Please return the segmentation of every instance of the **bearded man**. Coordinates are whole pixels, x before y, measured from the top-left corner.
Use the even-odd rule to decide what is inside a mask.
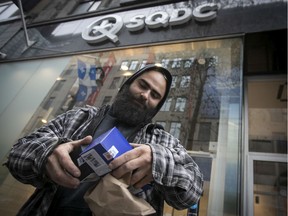
[[[80,146],[89,144],[92,140],[113,127],[117,127],[134,148],[113,160],[109,165],[115,178],[119,179],[128,173],[132,173],[130,184],[136,188],[141,188],[148,183],[153,186],[140,195],[156,210],[155,215],[163,215],[164,201],[176,209],[185,209],[198,202],[203,190],[203,176],[197,165],[181,144],[180,141],[167,132],[161,126],[152,123],[152,119],[158,112],[165,101],[169,92],[172,80],[170,72],[165,68],[153,65],[148,65],[135,73],[122,85],[112,105],[105,105],[101,107],[88,107],[71,110],[57,117],[31,134],[19,139],[12,149],[6,164],[12,175],[21,182],[35,186],[36,190],[17,215],[57,215],[82,216],[93,215],[83,197],[86,192],[91,186],[95,186],[98,182],[80,183],[78,177],[82,174],[70,157],[70,153]]]

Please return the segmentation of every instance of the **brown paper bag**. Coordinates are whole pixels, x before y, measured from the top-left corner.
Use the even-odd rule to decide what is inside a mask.
[[[149,215],[155,213],[155,211],[150,204],[143,199],[135,196],[127,189],[128,185],[122,181],[117,179],[108,173],[107,175],[102,178],[96,187],[86,192],[84,198],[88,205],[94,215],[101,216],[142,216]]]

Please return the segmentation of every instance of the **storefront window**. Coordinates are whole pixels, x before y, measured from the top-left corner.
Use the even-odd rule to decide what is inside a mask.
[[[94,64],[102,68],[104,73],[101,79],[101,85],[96,84],[93,92],[85,91],[85,97],[80,104],[76,99],[75,104],[82,105],[87,104],[97,106],[101,106],[104,98],[109,97],[114,98],[119,89],[107,91],[111,85],[114,86],[115,78],[123,75],[123,82],[138,69],[149,63],[160,63],[173,74],[173,83],[169,97],[155,118],[155,122],[165,122],[165,129],[179,139],[199,164],[205,175],[205,190],[199,205],[199,215],[222,215],[226,213],[236,216],[239,206],[239,191],[240,161],[239,150],[241,146],[240,132],[241,124],[241,117],[242,67],[242,39],[235,39],[228,39],[198,42],[191,42],[168,45],[155,46],[90,54],[88,59],[84,55],[71,57],[71,64],[77,65],[77,61],[80,57],[87,65],[91,64],[91,57],[95,56]],[[67,92],[72,88],[67,85]],[[77,69],[73,74],[77,74]]]
[[[100,106],[105,103],[111,103],[122,83],[138,69],[149,63],[161,64],[169,70],[173,76],[173,84],[167,100],[160,111],[155,117],[154,121],[160,123],[180,141],[199,165],[204,174],[204,193],[198,206],[199,215],[237,215],[239,206],[240,157],[239,153],[241,146],[240,132],[241,124],[241,118],[242,67],[242,38],[236,38],[209,41],[187,42],[164,45],[158,45],[114,50],[71,56],[69,62],[63,71],[61,77],[66,82],[56,83],[45,98],[49,99],[53,97],[53,101],[43,101],[25,128],[25,132],[33,131],[35,127],[42,124],[41,120],[44,115],[47,121],[75,106],[83,106],[87,105]]]

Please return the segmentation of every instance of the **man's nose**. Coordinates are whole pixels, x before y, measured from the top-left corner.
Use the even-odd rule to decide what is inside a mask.
[[[148,100],[149,96],[149,91],[143,91],[142,93],[141,91],[140,97],[141,95],[141,99],[146,100]]]

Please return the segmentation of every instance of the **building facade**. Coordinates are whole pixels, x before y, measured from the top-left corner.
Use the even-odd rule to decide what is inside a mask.
[[[201,1],[52,1],[37,1],[22,1],[22,6],[25,20],[21,19],[21,1],[5,1],[0,6],[0,50],[1,102],[0,110],[1,158],[4,162],[6,155],[16,139],[32,131],[58,115],[74,107],[89,105],[96,106],[112,103],[122,83],[136,71],[149,63],[160,64],[172,72],[173,80],[171,91],[164,105],[154,120],[179,139],[204,172],[204,192],[197,209],[199,215],[266,215],[287,215],[287,0],[273,1]],[[13,216],[34,189],[16,182],[5,168],[1,168],[0,187],[1,192],[0,211]],[[193,210],[178,211],[165,206],[165,215],[188,215]],[[22,196],[15,200],[20,190]]]

